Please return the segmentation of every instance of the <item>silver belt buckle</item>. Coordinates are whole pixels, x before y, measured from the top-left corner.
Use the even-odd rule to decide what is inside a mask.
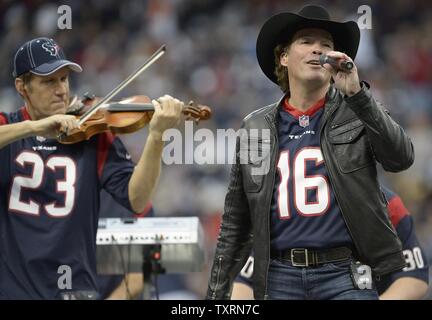
[[[298,248],[293,248],[295,249],[291,249],[291,264],[296,267],[307,267],[309,266],[308,253],[308,249]],[[305,256],[305,263],[298,263],[294,261],[294,254],[296,251],[299,252],[303,253]]]

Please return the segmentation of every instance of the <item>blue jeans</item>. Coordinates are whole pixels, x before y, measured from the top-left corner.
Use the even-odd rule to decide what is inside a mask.
[[[378,295],[376,289],[357,289],[354,285],[351,276],[350,265],[351,261],[346,261],[334,263],[329,263],[316,267],[294,267],[288,262],[282,262],[277,259],[271,260],[268,277],[268,293],[269,299],[282,300],[378,300]]]

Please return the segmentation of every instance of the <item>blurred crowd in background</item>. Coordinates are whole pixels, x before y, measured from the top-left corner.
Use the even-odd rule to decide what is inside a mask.
[[[88,91],[102,97],[107,93],[164,43],[167,47],[167,54],[120,94],[118,98],[141,94],[156,98],[166,93],[185,101],[193,100],[211,107],[214,113],[213,119],[199,125],[216,133],[216,129],[239,128],[242,118],[257,108],[275,102],[282,94],[279,88],[269,81],[260,70],[256,59],[255,48],[256,39],[261,26],[270,16],[283,11],[296,11],[309,2],[273,0],[124,0],[66,0],[61,2],[36,0],[11,1],[0,0],[0,111],[10,112],[21,106],[22,102],[15,90],[12,75],[13,56],[18,47],[27,40],[40,36],[53,37],[64,49],[68,58],[82,64],[84,72],[71,78],[72,93],[81,96]],[[415,146],[416,158],[414,165],[406,172],[395,174],[381,173],[383,182],[399,194],[415,219],[418,237],[432,260],[432,150],[430,140],[432,129],[432,4],[425,0],[368,1],[312,1],[326,6],[335,20],[358,20],[365,12],[358,13],[359,6],[367,5],[371,7],[372,29],[362,29],[362,39],[356,61],[362,79],[370,83],[372,91],[410,135]],[[211,262],[228,182],[230,165],[204,165],[190,164],[164,166],[160,182],[153,204],[157,216],[199,216],[204,228],[208,263]],[[175,277],[184,290],[178,295],[166,296],[172,298],[202,298],[207,288],[208,273],[208,264],[204,271]],[[122,137],[135,160],[141,153],[146,134],[144,130],[139,133]],[[72,8],[72,30],[60,30],[57,25],[59,17],[57,10],[64,3]],[[172,279],[167,281],[174,288]]]

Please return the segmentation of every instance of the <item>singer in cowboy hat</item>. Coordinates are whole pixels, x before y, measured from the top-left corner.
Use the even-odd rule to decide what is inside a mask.
[[[221,227],[207,293],[207,299],[229,299],[233,279],[242,268],[252,249],[255,255],[254,274],[254,298],[259,299],[378,299],[373,282],[376,277],[404,268],[405,262],[400,241],[388,217],[385,200],[378,183],[376,166],[379,162],[386,171],[397,172],[409,168],[414,160],[413,146],[405,132],[373,97],[367,84],[360,82],[354,60],[361,37],[356,22],[334,22],[325,8],[310,5],[295,13],[288,12],[277,14],[265,22],[258,36],[256,49],[258,62],[265,75],[282,89],[283,95],[279,101],[254,112],[243,120],[244,129],[268,129],[271,137],[257,140],[264,156],[243,161],[240,150],[248,146],[248,141],[238,140],[236,161],[232,168]],[[259,175],[254,169],[259,166],[270,168]],[[341,63],[354,63],[351,69],[343,68]],[[323,54],[330,58],[329,64],[322,59]]]

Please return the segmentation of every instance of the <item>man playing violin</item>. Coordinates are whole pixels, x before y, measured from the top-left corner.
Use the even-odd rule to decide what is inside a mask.
[[[67,132],[79,126],[75,116],[65,114],[69,103],[69,71],[81,72],[82,68],[77,64],[67,60],[61,49],[52,39],[36,38],[19,48],[14,58],[14,70],[15,86],[25,103],[21,109],[10,114],[0,113],[0,161],[2,168],[0,179],[1,200],[0,205],[0,299],[88,299],[97,298],[95,240],[98,222],[99,196],[101,189],[106,190],[124,207],[138,213],[144,210],[156,187],[161,168],[161,158],[163,147],[162,135],[165,130],[177,125],[184,103],[167,95],[152,101],[155,111],[149,125],[149,134],[140,159],[135,166],[121,141],[110,133],[104,133],[94,136],[87,141],[69,145],[59,144],[55,138],[62,132]]]

